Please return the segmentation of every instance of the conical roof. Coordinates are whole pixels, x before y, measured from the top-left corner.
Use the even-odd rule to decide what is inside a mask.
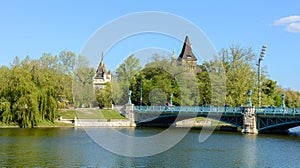
[[[193,61],[197,61],[197,59],[193,53],[192,50],[191,45],[189,39],[188,35],[187,37],[186,35],[183,47],[181,52],[177,60],[180,61],[184,59],[184,60]]]
[[[94,79],[103,79],[104,77],[104,73],[106,73],[106,67],[103,60],[104,56],[103,51],[102,53],[101,60],[96,71],[96,75],[95,75]]]

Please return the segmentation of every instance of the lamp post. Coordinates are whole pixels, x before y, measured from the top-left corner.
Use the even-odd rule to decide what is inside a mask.
[[[284,100],[285,98],[285,94],[283,94],[281,95],[282,99],[282,108],[285,108],[285,104]]]
[[[248,90],[248,99],[247,106],[250,107],[252,106],[251,98],[252,92],[252,90]]]
[[[260,55],[257,66],[258,66],[258,102],[260,108],[261,105],[261,62],[264,58],[267,46],[268,45],[263,45],[262,50],[260,54]]]
[[[142,106],[142,76],[141,74],[140,81],[140,106]]]
[[[128,96],[128,104],[131,104],[131,95],[132,91],[130,90],[129,89]]]
[[[170,106],[172,106],[172,100],[173,94],[171,92],[170,97]]]

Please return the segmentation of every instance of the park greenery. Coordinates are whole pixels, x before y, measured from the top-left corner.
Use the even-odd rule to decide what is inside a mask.
[[[15,124],[21,127],[34,127],[42,123],[48,122],[52,123],[58,118],[58,109],[78,107],[111,107],[111,104],[122,105],[128,102],[128,91],[132,90],[131,99],[133,104],[138,105],[164,105],[169,101],[171,93],[173,95],[172,100],[174,106],[185,105],[191,106],[196,105],[206,106],[213,105],[224,105],[225,101],[230,106],[238,106],[247,104],[247,93],[249,89],[253,90],[252,101],[254,106],[258,106],[257,60],[256,56],[251,48],[243,48],[239,46],[232,46],[227,49],[222,49],[216,59],[201,63],[194,71],[185,66],[177,66],[176,60],[156,55],[153,56],[153,61],[149,62],[142,68],[140,60],[133,55],[129,56],[116,70],[113,74],[113,80],[109,83],[107,83],[105,89],[99,90],[100,89],[93,90],[92,80],[95,73],[95,69],[89,66],[88,60],[84,57],[69,51],[63,51],[57,55],[53,55],[49,53],[45,53],[38,59],[31,59],[28,55],[24,60],[20,60],[17,56],[10,66],[4,66],[0,67],[0,124]],[[289,89],[285,89],[277,85],[276,81],[269,79],[264,67],[263,69],[261,90],[262,106],[281,106],[281,93],[286,95],[285,103],[286,107],[300,107],[300,93]]]
[[[198,65],[195,71],[188,70],[188,67],[180,66],[176,66],[175,62],[167,57],[160,57],[156,55],[153,56],[153,61],[147,63],[143,69],[140,68],[139,59],[132,56],[128,57],[121,66],[116,70],[115,77],[116,82],[119,86],[111,88],[121,91],[124,96],[122,97],[127,97],[127,91],[132,90],[131,98],[133,103],[137,105],[165,105],[169,100],[170,93],[172,96],[173,105],[199,105],[203,106],[214,105],[223,105],[226,103],[230,106],[234,106],[247,105],[248,93],[249,89],[253,91],[251,96],[252,104],[258,106],[258,93],[259,89],[258,85],[257,68],[257,58],[251,47],[245,48],[233,45],[226,49],[222,49],[216,59]],[[277,85],[276,81],[269,79],[264,67],[261,78],[261,101],[263,106],[274,106],[281,107],[282,102],[281,95],[285,93],[285,104],[287,108],[296,107],[300,107],[300,93],[289,89],[285,89]],[[128,102],[124,98],[123,103]],[[131,67],[126,69],[121,67]]]
[[[58,55],[52,55],[48,53],[44,53],[39,59],[35,60],[31,59],[28,55],[22,62],[17,56],[9,68],[5,66],[0,67],[0,122],[7,124],[14,123],[22,127],[33,127],[45,121],[54,122],[57,116],[56,113],[58,108],[65,108],[71,105],[76,105],[74,101],[76,98],[78,106],[82,104],[92,92],[87,92],[90,90],[78,90],[73,93],[73,89],[80,85],[85,85],[92,82],[92,77],[94,74],[94,68],[88,68],[87,63],[81,56],[78,56],[78,61],[75,62],[76,55],[72,52],[68,51],[63,51]]]

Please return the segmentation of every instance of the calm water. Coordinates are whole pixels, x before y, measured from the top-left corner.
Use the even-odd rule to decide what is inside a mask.
[[[0,167],[14,167],[18,166],[33,167],[300,167],[300,135],[242,135],[241,133],[221,132],[215,132],[208,140],[203,143],[198,143],[199,130],[193,130],[179,143],[169,150],[160,154],[151,157],[135,158],[120,156],[109,152],[99,146],[87,135],[83,129],[65,128],[38,128],[34,129],[0,129]],[[147,136],[161,132],[161,129],[147,128],[143,128],[135,129],[128,128],[119,130],[124,132],[129,131],[138,136]]]

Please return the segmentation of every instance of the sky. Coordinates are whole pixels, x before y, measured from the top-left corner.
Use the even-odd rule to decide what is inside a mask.
[[[92,36],[100,29],[121,17],[136,13],[148,11],[155,11],[167,13],[177,16],[193,24],[203,32],[213,45],[217,51],[235,45],[239,45],[244,48],[251,47],[258,57],[264,44],[268,46],[262,65],[267,72],[268,77],[276,81],[282,87],[300,91],[300,1],[296,0],[284,1],[260,0],[245,1],[231,0],[219,1],[215,0],[205,1],[173,1],[169,0],[163,1],[156,0],[146,1],[118,1],[114,0],[108,1],[55,0],[29,0],[23,1],[19,0],[1,0],[0,5],[0,65],[10,66],[16,56],[23,60],[28,54],[32,59],[39,58],[44,52],[56,55],[61,51],[66,50],[79,54]],[[149,34],[131,36],[119,41],[109,50],[105,50],[105,56],[104,60],[108,69],[114,69],[120,61],[132,53],[146,53],[148,48],[154,47],[156,52],[165,53],[171,53],[174,48],[177,55],[179,55],[185,35],[175,39],[162,34]],[[192,46],[198,42],[188,31],[182,28],[182,34],[189,35]],[[97,60],[91,60],[94,65],[98,64],[102,50],[100,46]],[[105,36],[112,36],[119,33],[117,31],[110,31]],[[118,29],[123,31],[123,26]],[[180,30],[178,26],[173,27]]]

